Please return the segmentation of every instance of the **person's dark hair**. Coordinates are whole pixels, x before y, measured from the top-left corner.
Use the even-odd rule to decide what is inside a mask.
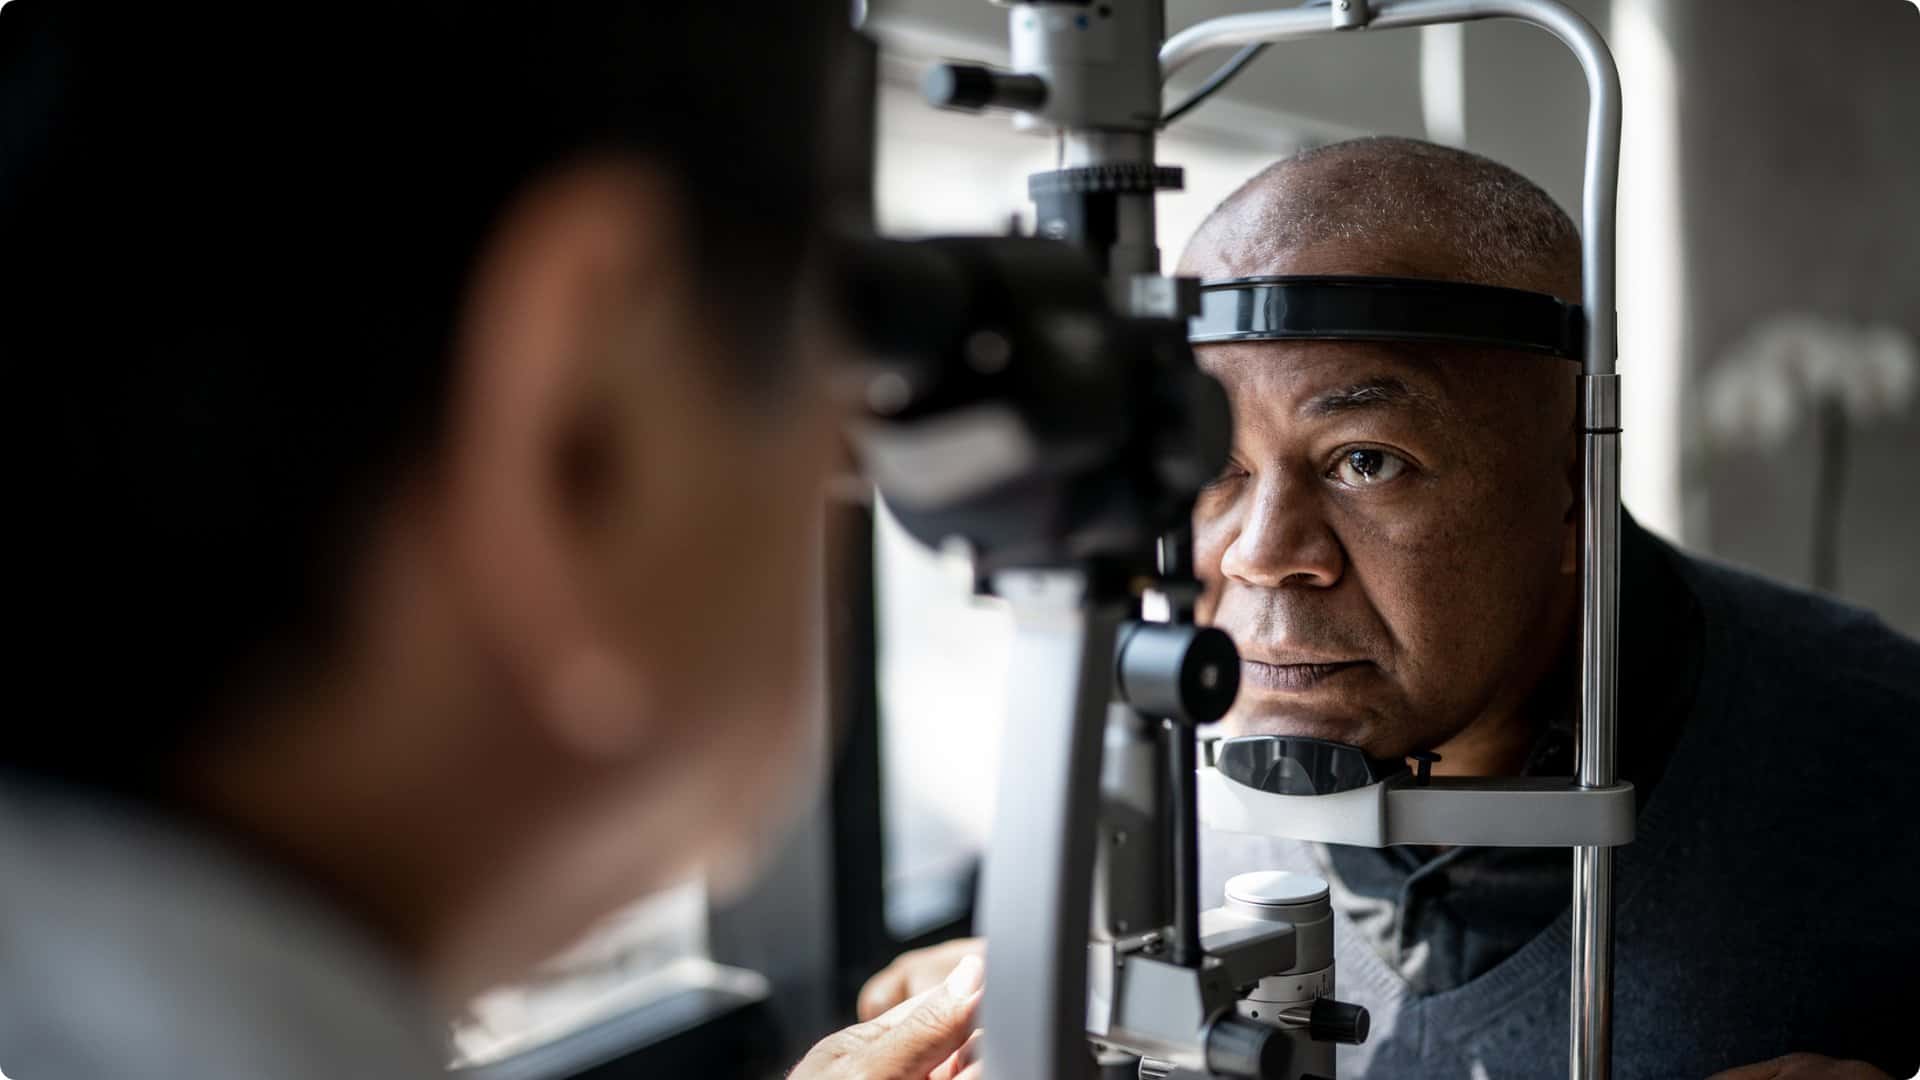
[[[232,686],[320,646],[367,514],[437,435],[447,390],[449,345],[474,258],[511,200],[542,175],[595,155],[635,155],[665,169],[687,211],[688,271],[715,306],[717,328],[777,323],[820,210],[819,147],[831,41],[845,26],[845,5],[751,0],[313,5],[15,0],[0,9],[0,344],[15,414],[13,530],[26,539],[14,625],[22,634],[0,765],[90,782],[151,786]],[[777,376],[773,351],[740,339],[734,373],[751,384]]]

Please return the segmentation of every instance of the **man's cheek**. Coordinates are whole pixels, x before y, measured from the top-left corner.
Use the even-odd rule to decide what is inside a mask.
[[[1355,563],[1360,561],[1363,549],[1376,561],[1410,567],[1445,564],[1454,560],[1459,552],[1467,548],[1466,534],[1473,532],[1476,518],[1484,518],[1484,511],[1460,491],[1436,486],[1397,500],[1360,506],[1334,520],[1334,526]]]
[[[1509,631],[1496,597],[1503,593],[1499,582],[1478,559],[1410,560],[1406,579],[1377,600],[1395,641],[1399,680],[1435,721],[1443,721],[1462,702],[1482,698],[1489,690],[1488,679],[1495,679],[1492,642]]]
[[[1460,555],[1466,549],[1451,535],[1444,521],[1428,518],[1345,530],[1349,577],[1384,632],[1383,654],[1373,659],[1400,678],[1415,678],[1449,653],[1456,637],[1472,633],[1472,601],[1478,575]]]

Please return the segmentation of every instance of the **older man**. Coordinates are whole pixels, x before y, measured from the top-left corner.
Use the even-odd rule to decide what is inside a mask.
[[[1569,774],[1573,766],[1579,508],[1574,364],[1552,357],[1470,347],[1319,341],[1260,341],[1200,345],[1200,363],[1225,384],[1236,409],[1232,460],[1195,507],[1196,561],[1206,588],[1200,616],[1233,633],[1245,662],[1229,733],[1300,733],[1355,744],[1382,758],[1432,750],[1442,775]],[[1920,1048],[1900,1013],[1920,964],[1920,930],[1911,919],[1920,855],[1906,773],[1920,751],[1920,649],[1864,613],[1689,558],[1627,521],[1624,534],[1620,768],[1641,797],[1638,836],[1618,860],[1614,1062],[1620,1077],[1698,1076],[1795,1051],[1814,1052],[1737,1071],[1736,1076],[1862,1077],[1913,1072]],[[1202,869],[1213,903],[1231,874],[1281,866],[1325,876],[1334,891],[1341,994],[1373,1009],[1374,1037],[1342,1060],[1348,1074],[1546,1076],[1564,1067],[1570,859],[1558,849],[1357,849],[1215,834]],[[1190,244],[1181,272],[1205,278],[1329,274],[1412,277],[1501,286],[1579,301],[1581,244],[1574,226],[1546,194],[1514,172],[1478,156],[1404,139],[1364,139],[1310,151],[1265,170],[1220,206]],[[867,1008],[898,995],[919,965],[949,962],[952,952],[905,962],[875,980]]]

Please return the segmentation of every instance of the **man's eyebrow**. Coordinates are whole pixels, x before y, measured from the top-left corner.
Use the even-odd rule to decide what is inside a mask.
[[[1315,395],[1301,404],[1296,411],[1302,417],[1323,418],[1357,410],[1378,408],[1410,410],[1436,417],[1444,416],[1444,408],[1435,396],[1396,377],[1382,376],[1367,379]]]

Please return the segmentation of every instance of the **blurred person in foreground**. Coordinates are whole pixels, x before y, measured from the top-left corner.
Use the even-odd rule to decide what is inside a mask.
[[[16,1],[0,9],[0,339],[13,405],[17,649],[0,764],[0,1069],[22,1079],[419,1077],[444,1070],[443,1016],[553,953],[615,907],[697,870],[739,880],[785,809],[800,725],[812,513],[835,441],[813,370],[825,348],[801,282],[823,212],[827,90],[844,4],[397,4],[355,9]],[[818,1045],[794,1077],[944,1078],[963,1066],[979,980],[963,971],[947,985]]]
[[[1573,775],[1577,742],[1580,483],[1575,364],[1513,351],[1360,342],[1252,341],[1198,345],[1199,363],[1227,387],[1236,419],[1231,463],[1200,496],[1193,516],[1201,618],[1232,633],[1244,662],[1239,694],[1224,734],[1307,734],[1357,746],[1382,759],[1431,750],[1437,775]],[[1920,888],[1920,845],[1909,775],[1920,752],[1920,647],[1868,613],[1692,558],[1624,519],[1618,767],[1640,801],[1636,840],[1617,854],[1613,1038],[1616,1077],[1724,1076],[1724,1080],[1870,1080],[1920,1067],[1920,1046],[1904,1016],[1920,954],[1912,898]],[[1220,904],[1225,879],[1247,871],[1292,868],[1330,881],[1341,997],[1371,1009],[1374,1035],[1361,1047],[1341,1047],[1342,1075],[1551,1076],[1565,1071],[1571,864],[1566,849],[1357,848],[1208,833],[1202,842],[1203,903]],[[1582,249],[1575,226],[1547,194],[1512,170],[1473,154],[1406,139],[1374,138],[1329,145],[1275,164],[1222,203],[1189,243],[1180,272],[1206,279],[1312,274],[1402,276],[1504,286],[1580,302]],[[860,1011],[872,1016],[980,950],[963,941],[906,956],[868,983]]]

